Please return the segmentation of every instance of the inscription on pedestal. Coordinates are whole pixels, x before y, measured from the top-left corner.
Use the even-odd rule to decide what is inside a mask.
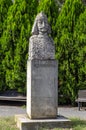
[[[56,60],[50,60],[50,63],[49,60],[34,60],[34,66],[37,67],[57,67],[57,62],[55,63],[54,61]]]

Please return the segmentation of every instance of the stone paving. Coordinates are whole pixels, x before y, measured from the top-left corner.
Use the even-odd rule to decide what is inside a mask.
[[[0,117],[4,117],[13,116],[16,114],[25,114],[26,112],[25,108],[23,108],[20,106],[6,106],[2,105],[1,107],[0,105]]]
[[[86,110],[84,108],[80,111],[78,111],[78,107],[59,107],[58,110],[58,114],[64,116],[68,118],[78,118],[86,120]],[[6,105],[2,104],[0,104],[0,117],[4,117],[13,116],[17,114],[26,114],[26,108],[23,108],[23,106],[20,106],[16,105],[18,106],[12,105],[7,104],[9,105],[4,104]]]
[[[82,120],[86,120],[86,112],[85,108],[84,108],[79,111],[78,108],[79,107],[59,107],[58,112],[59,115],[62,115],[68,118],[78,118]]]

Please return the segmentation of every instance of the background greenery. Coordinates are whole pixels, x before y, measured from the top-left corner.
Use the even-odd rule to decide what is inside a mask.
[[[34,19],[38,12],[43,11],[44,11],[47,16],[52,29],[52,36],[54,40],[55,44],[56,52],[56,59],[58,59],[59,63],[58,68],[59,72],[58,79],[59,95],[62,95],[62,97],[58,99],[61,104],[70,102],[72,104],[74,103],[76,96],[77,98],[77,93],[79,89],[84,89],[86,86],[86,7],[82,2],[81,0],[65,0],[63,5],[55,1],[57,0],[38,0],[40,1],[34,0],[14,0],[13,4],[11,0],[0,0],[0,91],[3,91],[11,89],[15,89],[20,92],[25,93],[26,91],[26,66],[28,54],[29,38],[31,35],[31,30],[34,20]],[[63,0],[58,0],[63,3]]]

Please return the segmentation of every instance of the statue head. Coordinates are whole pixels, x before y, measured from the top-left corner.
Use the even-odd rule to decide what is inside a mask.
[[[39,13],[36,17],[32,30],[32,35],[45,34],[51,34],[51,29],[48,23],[48,21],[46,15],[42,12],[40,13]]]

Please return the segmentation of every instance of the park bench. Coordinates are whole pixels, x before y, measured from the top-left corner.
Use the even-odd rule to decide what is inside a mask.
[[[7,90],[9,91],[1,92],[0,93],[0,100],[6,101],[4,100],[11,101],[17,101],[26,102],[26,96],[23,95],[14,90]]]
[[[78,104],[78,110],[80,111],[81,106],[82,108],[82,103],[86,103],[86,90],[79,90],[78,93],[78,99],[77,97],[76,101]]]

